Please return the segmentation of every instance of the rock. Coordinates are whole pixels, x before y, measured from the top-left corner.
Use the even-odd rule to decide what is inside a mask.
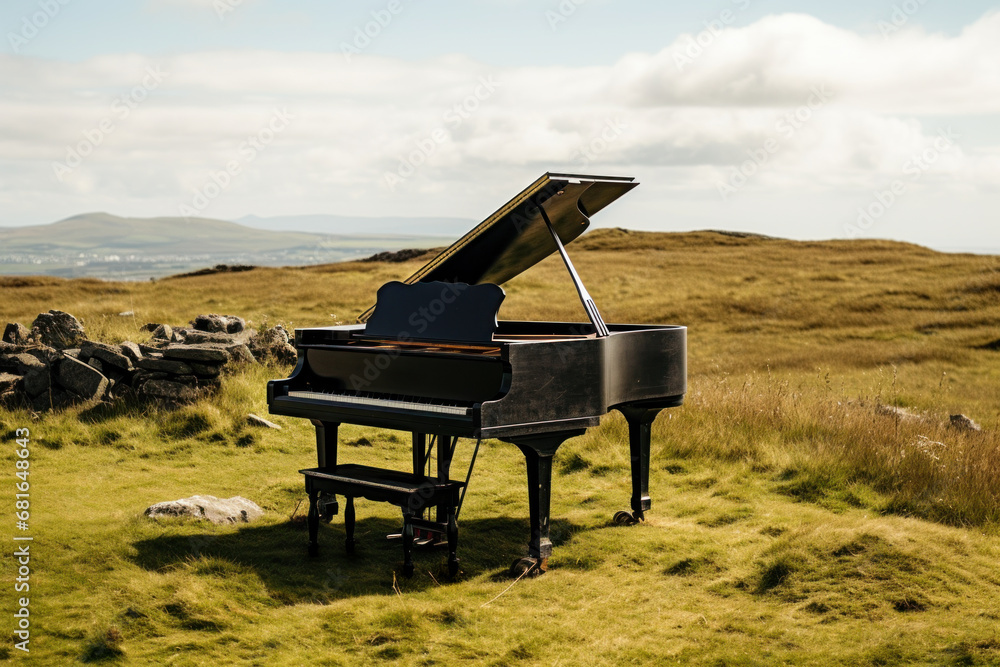
[[[52,409],[54,406],[50,391],[45,391],[32,399],[31,402],[32,409],[37,412],[40,412]]]
[[[144,383],[149,380],[160,380],[170,378],[171,374],[164,372],[138,370],[132,378],[132,386],[135,388],[139,388]]]
[[[247,417],[247,421],[249,425],[257,426],[279,430],[281,430],[282,427],[274,423],[255,414],[251,413]]]
[[[60,409],[74,405],[80,398],[70,392],[61,389],[55,388],[51,390],[51,404],[53,408]]]
[[[172,501],[157,503],[146,509],[145,516],[155,519],[166,517],[188,516],[207,520],[215,524],[249,523],[263,516],[263,510],[253,502],[239,496],[226,499],[222,499],[212,496],[195,495],[191,497]]]
[[[81,352],[79,348],[68,348],[70,349],[65,349],[61,351],[64,356],[73,357],[71,358],[78,359]]]
[[[963,414],[953,414],[949,416],[950,422],[950,426],[959,430],[974,432],[982,431],[982,427],[970,418]]]
[[[133,317],[134,315],[134,311],[130,310],[129,311],[125,311],[118,313],[118,316],[123,317]]]
[[[78,396],[86,400],[98,399],[102,397],[108,388],[108,380],[104,375],[88,365],[72,357],[66,357],[59,364],[56,378],[59,384]]]
[[[24,375],[23,388],[26,394],[33,398],[43,394],[51,387],[51,376],[48,366],[43,365],[39,368],[35,368],[30,370]]]
[[[290,345],[287,331],[282,326],[278,325],[271,328],[262,330],[253,335],[248,342],[249,349],[255,358],[261,360],[272,358],[282,363],[293,364],[297,361],[297,354],[295,348]]]
[[[254,363],[256,360],[247,345],[239,342],[238,344],[232,345],[226,348],[231,358],[232,362],[237,363]]]
[[[0,393],[15,391],[17,387],[22,380],[22,376],[4,372],[5,373],[0,373]]]
[[[197,389],[188,385],[164,379],[149,379],[141,385],[141,393],[148,395],[177,402],[190,401],[198,399],[199,393]]]
[[[0,372],[7,372],[22,375],[26,374],[30,369],[43,367],[46,365],[36,357],[28,353],[24,352],[0,356]]]
[[[207,364],[191,361],[190,366],[194,373],[199,377],[214,378],[219,376],[221,372],[221,366],[214,364]]]
[[[120,352],[130,360],[134,364],[143,358],[143,354],[139,346],[135,343],[130,341],[126,341],[119,346]]]
[[[32,324],[32,331],[37,333],[42,343],[57,349],[74,348],[84,337],[84,329],[81,323],[73,316],[62,311],[51,310],[47,313],[39,314]]]
[[[183,330],[184,342],[188,344],[211,343],[215,343],[228,345],[242,341],[243,335],[217,332],[209,332],[192,329],[190,330]]]
[[[21,354],[11,355],[8,360],[16,362],[17,372],[24,374],[33,369],[44,369],[47,365],[36,356],[28,353],[22,353]]]
[[[152,338],[156,339],[171,340],[173,339],[173,328],[166,324],[160,324],[152,331]]]
[[[880,414],[891,416],[896,418],[901,421],[911,421],[919,419],[919,416],[903,408],[883,404],[877,406],[876,411]]]
[[[103,365],[100,359],[92,358],[87,361],[87,364],[99,372],[104,373]]]
[[[2,337],[2,341],[17,345],[23,345],[29,343],[30,331],[25,327],[18,323],[8,323]]]
[[[160,357],[162,357],[162,352],[163,348],[167,343],[164,341],[159,341],[162,347],[156,347],[148,345],[143,344],[139,344],[139,348],[141,352],[145,355]]]
[[[50,365],[62,358],[63,354],[50,347],[38,345],[27,349],[26,353],[31,355],[46,365]]]
[[[139,329],[143,331],[151,332],[155,331],[161,325],[157,323],[147,323]]]
[[[78,358],[82,361],[87,361],[93,354],[97,350],[114,351],[112,352],[118,353],[118,347],[96,341],[85,339],[79,343],[80,352]]]
[[[198,344],[196,345],[171,345],[163,349],[163,355],[165,359],[176,359],[188,361],[211,362],[217,362],[224,363],[229,361],[230,357],[225,348],[220,347],[210,344]]]
[[[234,334],[241,332],[245,329],[245,322],[242,318],[235,316],[229,316],[214,314],[198,315],[191,323],[192,327],[197,330],[205,332],[217,332]]]
[[[0,406],[3,406],[13,408],[21,401],[22,395],[18,392],[14,390],[9,390],[0,392]]]
[[[97,348],[92,351],[91,358],[99,359],[103,364],[113,366],[126,371],[130,371],[134,369],[132,362],[127,356],[113,349],[109,349]]]
[[[180,375],[192,374],[192,367],[188,364],[182,361],[168,360],[161,358],[156,358],[151,357],[144,358],[137,362],[137,366],[141,369],[152,371],[158,371]]]

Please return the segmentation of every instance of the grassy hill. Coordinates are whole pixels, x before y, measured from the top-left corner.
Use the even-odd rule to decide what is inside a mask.
[[[0,411],[0,438],[11,444],[18,426],[32,431],[33,630],[32,657],[42,665],[101,660],[109,664],[439,664],[994,665],[1000,663],[1000,350],[1000,257],[940,254],[917,246],[881,241],[806,243],[709,233],[661,234],[598,229],[573,243],[569,250],[606,321],[689,325],[690,387],[685,406],[662,414],[654,426],[650,520],[633,528],[612,526],[611,515],[628,504],[627,428],[618,414],[562,447],[556,457],[552,513],[555,550],[548,574],[512,584],[503,573],[525,549],[527,508],[523,463],[514,446],[484,442],[462,517],[460,554],[464,573],[453,583],[441,577],[442,553],[418,553],[414,579],[398,578],[399,549],[381,536],[397,528],[398,509],[359,502],[358,555],[343,554],[341,517],[321,529],[322,555],[306,559],[300,469],[314,464],[314,439],[305,420],[278,417],[282,431],[259,431],[245,424],[246,412],[265,413],[264,383],[290,369],[263,366],[227,377],[219,396],[172,413],[129,406],[82,408],[36,419],[24,411]],[[84,318],[89,334],[108,340],[141,339],[145,321],[182,322],[210,310],[293,327],[349,322],[371,304],[377,286],[415,271],[417,260],[404,264],[354,263],[121,283],[36,277],[0,279],[0,320],[29,322],[38,312],[56,307]],[[508,284],[502,317],[581,321],[582,311],[559,259],[553,257]],[[250,497],[268,510],[262,522],[242,527],[214,527],[191,523],[152,524],[140,515],[147,505],[196,493]],[[406,434],[343,426],[342,461],[408,467]],[[947,427],[949,414],[960,412],[980,422],[983,432],[969,433]],[[465,442],[454,467],[462,470],[472,448]],[[0,504],[6,517],[13,512],[13,491]],[[3,458],[13,470],[12,447]]]
[[[37,274],[148,279],[222,263],[241,262],[247,264],[286,265],[338,261],[406,247],[426,247],[442,243],[440,239],[418,233],[395,235],[377,234],[362,226],[353,229],[342,227],[346,234],[323,234],[259,229],[221,220],[202,218],[163,217],[159,218],[126,218],[103,213],[88,213],[45,225],[0,228],[0,275]]]

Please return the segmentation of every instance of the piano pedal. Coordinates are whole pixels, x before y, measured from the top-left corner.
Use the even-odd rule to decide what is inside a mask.
[[[424,529],[415,529],[413,547],[424,547],[433,548],[441,546],[447,546],[448,542],[446,536],[441,532]],[[402,532],[386,534],[386,541],[396,541],[402,539]]]

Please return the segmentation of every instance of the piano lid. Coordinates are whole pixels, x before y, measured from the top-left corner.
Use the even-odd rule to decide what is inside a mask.
[[[474,284],[487,283],[501,284],[525,271],[557,251],[557,247],[546,223],[546,219],[565,245],[575,239],[587,229],[590,217],[637,185],[633,178],[546,173],[468,233],[437,256],[403,282],[408,283],[438,281]],[[372,312],[372,307],[358,318],[363,323]]]

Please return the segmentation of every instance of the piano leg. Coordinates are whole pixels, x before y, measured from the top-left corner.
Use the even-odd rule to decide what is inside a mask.
[[[356,518],[355,513],[354,498],[349,496],[346,499],[346,504],[344,516],[345,520],[345,530],[346,536],[345,543],[345,547],[348,554],[353,554],[355,549],[355,542],[354,538],[355,528],[355,522]]]
[[[446,482],[450,481],[450,467],[458,439],[457,437],[447,436],[438,436],[437,475],[439,482]],[[437,505],[436,518],[437,522],[445,524],[448,520],[449,511],[454,512],[455,509],[446,504]]]
[[[313,418],[311,421],[316,428],[317,460],[317,467],[322,468],[335,468],[337,464],[338,431],[339,423],[333,422],[324,422]]]
[[[558,447],[567,439],[585,433],[585,428],[577,430],[518,437],[507,440],[517,446],[525,456],[526,461],[529,498],[529,518],[531,533],[527,557],[514,561],[510,571],[512,576],[522,576],[526,574],[541,574],[546,570],[548,559],[552,551],[552,543],[549,537],[552,459]]]
[[[312,423],[316,428],[317,462],[319,468],[335,468],[337,464],[338,430],[339,423],[333,422],[325,422],[313,419]],[[318,511],[320,518],[328,524],[339,511],[339,505],[334,495],[321,493],[318,504]]]
[[[650,454],[651,428],[653,422],[662,408],[653,408],[638,406],[619,406],[619,410],[625,417],[629,427],[632,491],[631,504],[632,514],[625,512],[616,513],[614,522],[629,525],[645,520],[644,512],[652,507],[648,489]]]
[[[308,550],[309,556],[318,556],[318,538],[319,516],[318,504],[319,496],[319,491],[311,488],[308,493],[309,497],[309,510],[307,518],[307,522],[309,538]]]

